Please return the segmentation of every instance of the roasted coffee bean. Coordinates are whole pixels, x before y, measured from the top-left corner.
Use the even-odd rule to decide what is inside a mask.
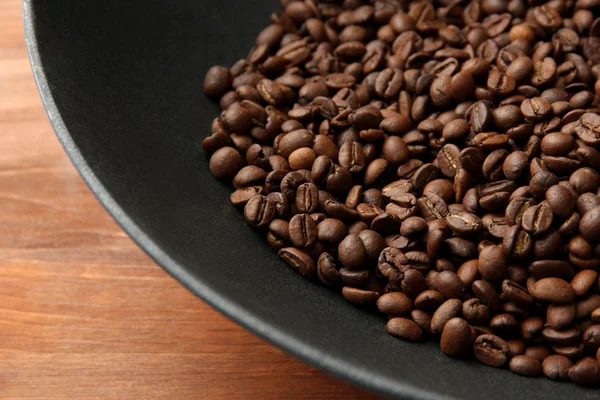
[[[531,358],[538,360],[539,362],[543,362],[551,353],[551,350],[544,346],[528,346],[523,354]]]
[[[445,240],[445,245],[451,256],[457,257],[461,259],[469,259],[477,255],[477,246],[473,242],[457,237],[456,237]]]
[[[530,255],[535,246],[533,240],[529,234],[521,229],[520,225],[513,225],[507,232],[502,243],[502,245],[508,257],[515,259],[521,259]]]
[[[552,211],[557,215],[563,218],[568,218],[574,212],[576,203],[576,199],[573,195],[568,189],[561,185],[554,185],[547,190],[546,195],[546,199]]]
[[[318,187],[312,183],[308,182],[303,184],[299,186],[296,192],[295,204],[299,212],[304,213],[311,213],[316,211],[319,205],[319,196]]]
[[[248,223],[252,226],[258,229],[265,228],[270,224],[274,217],[276,212],[275,204],[264,196],[257,194],[249,200],[244,208],[244,215]]]
[[[596,114],[591,113],[587,113],[582,115],[578,122],[575,126],[575,132],[578,137],[586,144],[592,146],[597,146],[600,142],[600,116]]]
[[[587,240],[595,242],[600,240],[600,206],[595,207],[588,211],[583,215],[579,224],[579,230],[582,236]]]
[[[418,295],[415,300],[414,304],[415,308],[424,310],[429,311],[434,311],[444,302],[444,298],[438,291],[434,290],[425,290]]]
[[[591,294],[576,303],[576,318],[583,318],[589,316],[595,309],[600,307],[600,295],[595,294]]]
[[[534,236],[539,235],[547,231],[553,222],[553,214],[550,207],[543,204],[541,205],[537,205],[527,208],[523,214],[521,224],[524,230]]]
[[[460,150],[457,146],[450,144],[446,144],[438,153],[437,159],[440,171],[446,176],[450,178],[454,178],[456,174],[457,170],[461,168],[460,159]]]
[[[440,305],[434,313],[431,320],[430,327],[432,333],[437,334],[441,334],[443,330],[446,323],[451,319],[457,316],[461,312],[462,304],[461,300],[455,299],[450,299]]]
[[[221,147],[213,153],[210,159],[210,172],[218,179],[233,178],[244,165],[245,161],[238,151],[230,147]]]
[[[339,269],[335,262],[334,258],[328,253],[324,252],[319,257],[316,268],[318,277],[321,282],[329,286],[333,286],[339,284],[340,280],[340,276]]]
[[[363,183],[366,185],[371,185],[375,184],[378,180],[385,172],[389,164],[388,161],[382,158],[380,158],[373,161],[367,165],[364,176]]]
[[[423,190],[423,194],[426,195],[429,193],[433,193],[444,200],[447,203],[452,201],[454,197],[454,192],[453,185],[451,181],[446,179],[437,179],[428,183]]]
[[[257,194],[263,194],[263,188],[260,186],[251,186],[249,187],[240,188],[233,192],[230,196],[230,200],[234,206],[245,206],[252,197]]]
[[[343,239],[338,246],[338,259],[343,266],[351,270],[356,270],[364,267],[367,255],[365,247],[360,237],[356,234],[350,234]]]
[[[542,368],[545,375],[549,378],[555,380],[569,380],[569,370],[572,366],[572,362],[566,357],[561,355],[551,355],[544,359],[542,364]]]
[[[278,253],[279,257],[283,259],[287,264],[299,273],[304,276],[311,278],[313,278],[316,274],[315,264],[311,257],[306,253],[294,247],[288,247],[286,248],[282,248]]]
[[[557,303],[567,303],[572,302],[575,298],[575,294],[574,290],[570,284],[563,279],[550,277],[541,279],[535,283],[532,295],[537,301],[547,301]]]
[[[508,360],[510,352],[508,345],[504,340],[497,336],[488,334],[484,334],[477,337],[474,344],[473,349],[475,355],[478,360],[487,365],[495,367],[502,367]]]
[[[533,358],[529,357],[525,355],[517,355],[510,360],[509,366],[510,370],[520,375],[527,376],[536,376],[542,374],[542,364],[537,360]]]
[[[550,259],[556,256],[560,252],[562,251],[563,245],[561,240],[560,233],[554,230],[550,229],[543,235],[541,237],[537,237],[533,245],[533,252],[534,256],[538,259]]]
[[[588,292],[597,281],[598,275],[597,271],[591,270],[582,270],[575,275],[571,281],[571,286],[572,286],[576,296],[581,297],[588,293]]]
[[[456,273],[447,270],[441,272],[436,276],[435,281],[435,285],[438,291],[446,298],[454,298],[456,299],[462,297],[465,288],[463,283]]]
[[[443,353],[451,357],[457,357],[466,353],[471,349],[473,341],[472,328],[464,319],[456,317],[446,322],[443,329],[440,340],[440,346]]]
[[[404,140],[397,136],[388,136],[388,138],[384,141],[382,149],[383,155],[388,162],[392,164],[399,164],[403,163],[407,161],[409,157],[409,151],[407,146]]]
[[[470,235],[477,232],[481,230],[483,224],[480,218],[474,214],[466,212],[450,212],[446,217],[447,225],[453,230],[455,234],[460,235]]]
[[[375,303],[380,294],[374,291],[361,289],[353,287],[344,286],[342,289],[342,294],[346,300],[353,304],[361,306]]]
[[[431,191],[430,193],[424,194],[421,198],[416,201],[418,205],[422,215],[428,221],[435,219],[441,219],[445,217],[448,213],[448,207],[445,201],[441,197]],[[395,200],[392,198],[392,202]]]
[[[400,227],[400,221],[390,214],[384,212],[376,216],[372,221],[370,227],[373,230],[383,235],[391,234],[398,231]]]
[[[577,210],[580,215],[585,215],[589,211],[598,206],[600,206],[600,198],[594,194],[589,192],[587,193],[583,193],[577,200],[576,206]]]
[[[423,218],[414,216],[416,217],[410,217],[403,221],[400,229],[400,233],[404,236],[409,237],[419,235],[426,232],[428,229],[427,222]]]
[[[274,203],[277,215],[281,218],[288,218],[290,213],[290,206],[289,202],[287,198],[283,193],[279,192],[274,192],[267,195],[267,200],[268,200]]]
[[[575,190],[580,193],[595,192],[600,186],[600,174],[591,168],[585,167],[577,170],[572,174],[569,180],[570,183]]]
[[[332,218],[328,218],[320,222],[317,226],[317,236],[319,241],[327,242],[333,244],[337,244],[345,238],[347,234],[347,228],[345,224],[338,219]]]
[[[422,330],[420,326],[412,320],[405,318],[400,317],[396,317],[389,320],[387,324],[387,331],[393,335],[405,340],[412,341],[420,341],[422,337]]]
[[[500,297],[494,288],[489,282],[482,280],[478,280],[472,283],[472,288],[473,292],[481,302],[487,306],[493,313],[500,309],[501,305],[500,301]]]
[[[515,151],[507,156],[504,161],[503,166],[503,173],[507,179],[515,180],[521,177],[525,169],[529,162],[528,157],[526,153],[521,151]]]
[[[368,229],[363,229],[358,235],[362,241],[365,249],[367,261],[377,261],[381,252],[386,246],[385,241],[380,234],[372,230]]]
[[[462,315],[469,323],[474,324],[483,324],[488,322],[490,315],[489,308],[478,299],[474,298],[468,300],[463,303],[462,308]]]
[[[380,311],[385,314],[392,315],[396,316],[411,313],[413,306],[413,300],[404,293],[400,292],[391,292],[382,295],[377,301],[377,306]]]
[[[481,251],[479,255],[478,266],[479,273],[486,279],[491,280],[498,280],[505,277],[508,269],[508,263],[504,249],[499,246],[488,246]]]
[[[521,112],[527,121],[534,122],[538,122],[543,121],[551,114],[552,110],[551,105],[549,101],[543,98],[539,97],[535,97],[533,98],[524,100],[521,104],[520,107]]]
[[[597,384],[600,380],[600,366],[595,358],[587,357],[579,361],[569,368],[568,372],[568,376],[570,380],[578,384],[583,385],[588,385]]]
[[[531,296],[527,291],[527,289],[516,283],[509,280],[504,280],[502,284],[502,293],[505,298],[510,301],[520,306],[524,307],[528,307],[532,305],[534,300]]]

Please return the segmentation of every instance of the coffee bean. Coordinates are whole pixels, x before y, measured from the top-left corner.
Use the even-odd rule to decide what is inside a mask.
[[[354,234],[349,234],[338,246],[338,259],[342,265],[349,269],[354,270],[362,268],[364,266],[366,259],[366,250],[362,241],[358,235]]]
[[[292,247],[288,247],[286,248],[282,248],[278,253],[279,257],[283,259],[286,263],[303,276],[309,277],[310,278],[314,277],[316,273],[314,261],[312,259],[308,254],[296,248]]]
[[[437,179],[428,183],[423,190],[423,194],[426,195],[432,193],[443,199],[447,203],[452,201],[454,197],[454,190],[453,185],[451,181],[446,179]]]
[[[369,229],[363,229],[358,235],[362,241],[365,249],[367,261],[377,261],[381,252],[386,246],[385,242],[379,233]]]
[[[600,380],[600,367],[597,361],[590,357],[586,357],[579,361],[569,368],[568,372],[568,376],[570,380],[578,384],[583,385],[588,385],[597,384]]]
[[[375,91],[377,95],[381,98],[389,99],[397,96],[402,86],[403,82],[403,73],[400,69],[392,68],[387,68],[379,73],[375,82]]]
[[[308,182],[303,184],[299,186],[296,192],[295,204],[299,212],[306,213],[311,213],[316,211],[319,205],[319,196],[318,187],[312,183]]]
[[[365,171],[364,176],[363,183],[368,186],[375,184],[380,177],[384,174],[389,164],[388,161],[382,158],[379,158],[369,163]]]
[[[539,97],[535,97],[533,98],[524,100],[520,106],[521,113],[522,113],[526,120],[534,122],[539,122],[544,120],[551,114],[552,110],[551,105],[549,101],[543,98]]]
[[[596,241],[600,240],[600,206],[593,208],[585,213],[581,219],[579,226],[579,230],[582,236],[586,239],[590,241]]]
[[[417,192],[421,192],[427,184],[437,178],[439,170],[433,164],[429,163],[428,164],[424,164],[415,172],[410,180],[411,187]]]
[[[329,253],[323,252],[319,257],[316,268],[318,277],[321,282],[329,286],[333,286],[339,284],[340,280],[340,276],[339,269],[335,263],[334,259]]]
[[[501,279],[506,276],[508,266],[508,262],[506,258],[506,254],[500,246],[488,246],[481,251],[479,255],[478,266],[479,273],[486,279],[491,280],[496,280]]]
[[[571,286],[572,286],[576,296],[581,297],[588,293],[588,292],[597,281],[598,275],[597,271],[591,270],[582,270],[575,275],[571,281]]]
[[[570,191],[561,185],[554,185],[547,190],[546,195],[546,199],[552,211],[557,215],[564,218],[568,218],[574,212],[576,200]]]
[[[245,206],[252,197],[257,194],[263,194],[263,188],[260,186],[251,186],[249,187],[240,188],[233,192],[230,196],[230,200],[234,206]]]
[[[400,317],[396,317],[389,320],[386,327],[388,332],[395,336],[405,340],[412,341],[420,341],[422,337],[422,330],[418,324],[413,321],[409,319]]]
[[[231,85],[231,76],[230,72],[228,68],[223,66],[213,66],[208,70],[204,79],[204,92],[207,96],[216,97],[220,97],[224,95],[229,89]]]
[[[600,198],[594,194],[589,192],[581,195],[577,200],[576,206],[577,210],[580,215],[585,215],[589,211],[596,207],[600,206]]]
[[[548,357],[550,356],[551,352],[547,347],[543,346],[528,346],[525,351],[524,354],[526,356],[534,359],[541,363]]]
[[[465,288],[463,283],[456,273],[449,271],[441,271],[436,277],[435,281],[435,285],[439,292],[446,298],[461,298]]]
[[[502,284],[502,293],[505,298],[514,303],[520,306],[525,307],[530,307],[533,303],[533,299],[527,291],[527,289],[516,283],[509,280],[504,280]]]
[[[353,304],[362,306],[371,304],[375,303],[379,295],[377,292],[369,290],[365,290],[357,288],[345,286],[342,289],[342,294],[346,300]]]
[[[575,132],[578,137],[586,144],[592,146],[597,146],[600,142],[600,116],[596,114],[588,113],[583,114],[575,126]]]
[[[441,197],[431,191],[430,193],[424,194],[417,202],[422,215],[428,221],[435,219],[441,219],[445,217],[448,212],[448,207],[445,201]],[[394,198],[391,200],[394,201]]]
[[[252,226],[258,229],[267,227],[273,219],[276,213],[275,204],[264,196],[257,194],[249,200],[244,208],[244,215],[248,223]]]
[[[401,292],[391,292],[382,295],[377,301],[377,306],[380,311],[385,314],[392,315],[400,315],[407,314],[411,312],[413,307],[413,301],[405,294]]]
[[[288,218],[290,213],[290,207],[289,202],[287,198],[283,193],[278,192],[274,192],[267,195],[267,200],[271,201],[275,206],[276,212],[278,217],[283,218]]]
[[[489,320],[490,314],[489,308],[478,299],[474,298],[468,300],[463,303],[462,308],[462,315],[469,323],[474,324],[484,324]]]
[[[440,346],[443,353],[452,357],[458,357],[468,352],[471,348],[473,342],[472,335],[472,328],[463,318],[451,318],[444,326],[440,340]]]
[[[536,376],[542,374],[542,364],[537,360],[533,358],[523,355],[517,355],[510,360],[509,366],[511,371],[524,376]]]
[[[542,204],[543,205],[537,205],[527,208],[523,214],[521,224],[524,230],[534,236],[539,235],[547,231],[553,222],[553,215],[550,207]]]
[[[392,164],[400,164],[408,160],[409,155],[408,148],[404,140],[397,136],[390,136],[384,141],[382,151],[383,151],[383,155],[388,162]]]
[[[576,303],[576,318],[583,318],[589,316],[596,308],[600,307],[600,295],[591,294]]]
[[[489,282],[482,280],[478,280],[472,283],[472,288],[473,292],[481,302],[487,306],[490,310],[494,312],[500,309],[500,298],[498,294],[494,288]]]
[[[572,363],[567,357],[560,355],[551,355],[544,359],[542,365],[543,373],[549,378],[555,380],[568,380],[569,376],[568,372],[572,365]]]
[[[297,214],[290,220],[289,227],[289,237],[293,244],[298,247],[307,247],[313,244],[317,238],[317,224],[311,216],[307,214]]]
[[[461,168],[460,159],[460,150],[457,146],[450,144],[446,144],[439,152],[437,158],[438,163],[440,171],[446,176],[450,178],[454,178],[457,170]]]
[[[600,175],[592,168],[585,167],[577,170],[572,174],[569,180],[572,186],[576,191],[580,193],[595,192],[600,186]]]
[[[502,367],[508,361],[509,353],[509,348],[506,342],[498,336],[488,334],[484,334],[477,337],[474,344],[473,349],[475,355],[478,360],[487,365],[495,367]]]
[[[414,304],[415,308],[424,310],[429,311],[433,311],[437,309],[444,301],[443,297],[438,291],[434,290],[425,290],[418,295],[415,299]]]
[[[538,280],[534,286],[534,291],[532,295],[537,301],[547,301],[557,303],[567,303],[572,302],[575,298],[575,292],[571,285],[567,282],[558,278],[549,277]]]
[[[520,225],[513,225],[507,232],[502,244],[508,257],[515,259],[522,259],[530,255],[535,245],[533,240],[529,234],[521,229]]]

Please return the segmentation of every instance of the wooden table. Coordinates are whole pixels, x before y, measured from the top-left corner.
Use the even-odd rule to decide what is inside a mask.
[[[96,200],[77,174],[57,140],[46,118],[33,81],[24,44],[19,0],[0,0],[0,385],[0,399],[164,399],[371,399],[375,397],[313,369],[257,338],[222,316],[187,291],[148,258],[116,224]]]

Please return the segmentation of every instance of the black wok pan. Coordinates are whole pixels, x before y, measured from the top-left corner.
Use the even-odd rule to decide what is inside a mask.
[[[234,1],[166,0],[24,0],[24,14],[27,40],[33,70],[46,110],[56,132],[76,167],[103,205],[142,248],[179,281],[218,310],[260,336],[309,363],[342,378],[391,397],[417,399],[450,398],[481,399],[594,398],[598,391],[543,379],[520,378],[506,370],[498,370],[469,361],[453,360],[442,355],[436,343],[410,344],[387,335],[383,318],[348,305],[341,296],[306,280],[282,263],[259,235],[245,224],[242,214],[227,201],[230,189],[211,177],[206,156],[200,150],[199,143],[209,132],[211,120],[219,113],[218,107],[202,95],[202,82],[206,69],[216,63],[228,65],[247,54],[258,31],[268,22],[270,12],[278,8],[277,0]]]

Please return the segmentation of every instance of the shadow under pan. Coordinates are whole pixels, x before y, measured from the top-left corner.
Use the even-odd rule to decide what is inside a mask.
[[[250,330],[313,365],[355,383],[391,397],[415,399],[454,398],[472,399],[595,398],[598,392],[571,384],[519,377],[506,370],[498,370],[475,363],[447,358],[439,350],[438,343],[410,344],[387,335],[383,318],[349,305],[341,296],[304,279],[280,261],[261,236],[245,224],[242,214],[228,202],[230,188],[214,179],[209,173],[207,159],[198,144],[209,133],[211,120],[219,113],[218,107],[201,94],[204,72],[213,64],[229,65],[247,54],[259,30],[268,23],[270,13],[279,7],[277,0],[239,1],[234,0],[204,1],[129,0],[79,1],[24,0],[26,34],[34,73],[51,122],[69,155],[91,189],[122,227],[161,265],[193,292]]]

